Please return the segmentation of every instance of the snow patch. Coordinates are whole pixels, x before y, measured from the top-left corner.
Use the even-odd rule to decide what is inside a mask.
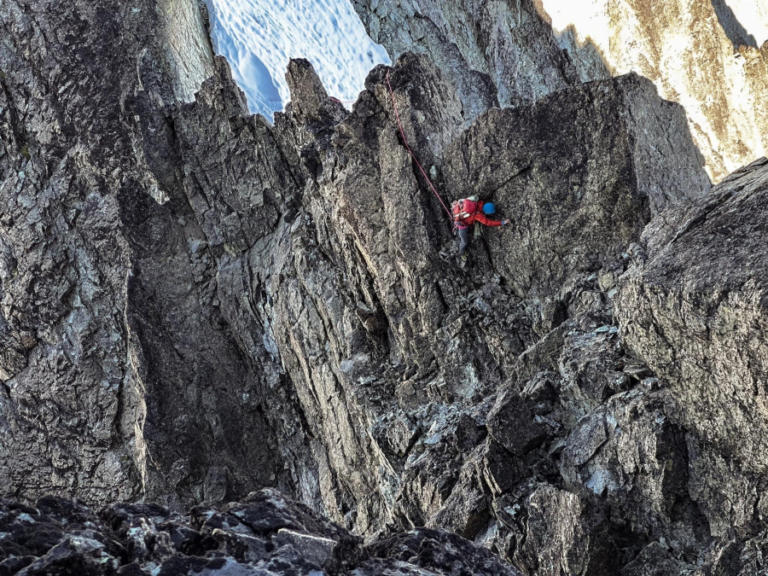
[[[212,34],[216,52],[225,56],[231,65],[234,78],[246,94],[251,111],[272,119],[275,111],[281,111],[290,98],[285,76],[289,58],[306,58],[311,62],[330,95],[339,99],[349,108],[364,86],[365,77],[372,68],[381,63],[389,64],[390,60],[385,50],[369,38],[358,16],[348,0],[207,0],[211,17]]]

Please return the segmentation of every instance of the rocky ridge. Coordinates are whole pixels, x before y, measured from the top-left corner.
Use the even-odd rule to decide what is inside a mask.
[[[731,172],[768,153],[766,94],[768,90],[768,43],[759,44],[746,31],[729,6],[735,6],[733,1],[684,2],[668,0],[651,4],[629,1],[613,2],[587,0],[569,5],[567,19],[561,18],[558,44],[569,53],[574,64],[580,68],[589,67],[579,73],[581,77],[590,77],[594,67],[591,63],[596,51],[612,75],[636,72],[653,81],[662,97],[684,105],[693,139],[707,160],[707,170],[713,181],[720,182]],[[543,17],[549,21],[549,10],[555,18],[564,5],[543,0]],[[756,3],[755,14],[763,11],[763,22],[768,24],[768,13]]]
[[[352,0],[371,37],[386,47],[393,59],[407,51],[429,54],[457,89],[468,115],[473,118],[492,105],[511,106],[531,101],[568,86],[633,72],[653,80],[661,96],[685,106],[690,132],[706,160],[706,169],[713,181],[719,182],[733,170],[767,153],[768,114],[765,103],[768,92],[768,45],[760,46],[745,32],[725,2],[664,0],[654,3],[632,1],[578,0],[571,2],[528,0],[482,2],[465,0],[456,1],[406,0],[395,4],[376,0]]]
[[[712,190],[680,107],[660,99],[649,81],[635,75],[571,85],[508,109],[473,109],[464,104],[477,75],[458,85],[448,62],[409,52],[391,68],[375,68],[351,112],[329,98],[308,62],[295,59],[286,72],[293,101],[273,126],[249,114],[225,60],[212,58],[202,69],[214,71],[189,103],[162,33],[170,15],[148,0],[137,10],[11,3],[0,9],[6,41],[0,45],[0,127],[2,131],[0,239],[0,434],[0,471],[4,495],[34,499],[49,492],[78,497],[97,507],[140,497],[174,507],[239,499],[256,487],[275,486],[371,542],[421,526],[458,533],[529,574],[751,574],[763,567],[764,519],[761,251],[766,162],[750,165]],[[454,241],[440,205],[420,178],[396,130],[392,100],[400,111],[407,139],[448,199],[472,192],[495,201],[513,223],[473,239],[470,268],[462,270],[448,254]],[[99,37],[121,29],[122,45]],[[328,537],[327,524],[307,531]]]
[[[364,545],[360,540],[337,526],[318,518],[307,507],[287,500],[274,490],[265,490],[250,494],[243,502],[232,502],[218,508],[197,506],[185,517],[155,504],[115,504],[96,515],[78,503],[49,497],[40,499],[32,507],[0,500],[0,574],[16,574],[26,576],[50,574],[165,576],[205,574],[269,576],[337,575],[428,576],[435,574],[455,575],[518,576],[519,572],[503,564],[490,553],[456,536],[423,529]]]

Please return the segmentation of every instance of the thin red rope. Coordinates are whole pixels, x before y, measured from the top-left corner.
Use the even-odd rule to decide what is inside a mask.
[[[442,198],[429,178],[426,172],[416,157],[409,145],[401,122],[393,91],[390,84],[389,76],[389,72],[387,72],[386,81],[390,94],[397,123],[404,145],[434,194],[437,198],[447,214],[449,219],[453,220],[453,216],[452,213]]]

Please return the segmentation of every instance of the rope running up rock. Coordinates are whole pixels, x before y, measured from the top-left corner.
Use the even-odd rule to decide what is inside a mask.
[[[393,91],[390,83],[389,72],[387,72],[386,81],[390,94],[397,124],[405,147],[408,152],[420,171],[432,191],[439,201],[451,221],[453,221],[453,216],[451,211],[441,197],[422,166],[419,162],[409,145],[401,122]]]

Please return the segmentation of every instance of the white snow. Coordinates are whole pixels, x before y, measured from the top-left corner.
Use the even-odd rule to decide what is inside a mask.
[[[290,58],[305,58],[312,62],[329,95],[336,97],[349,107],[363,88],[366,74],[379,63],[389,64],[390,60],[385,50],[369,38],[358,16],[348,0],[208,0],[211,15],[213,40],[216,51],[226,57],[232,67],[234,78],[246,94],[251,110],[271,119],[274,111],[282,110],[291,97],[284,76]]]

